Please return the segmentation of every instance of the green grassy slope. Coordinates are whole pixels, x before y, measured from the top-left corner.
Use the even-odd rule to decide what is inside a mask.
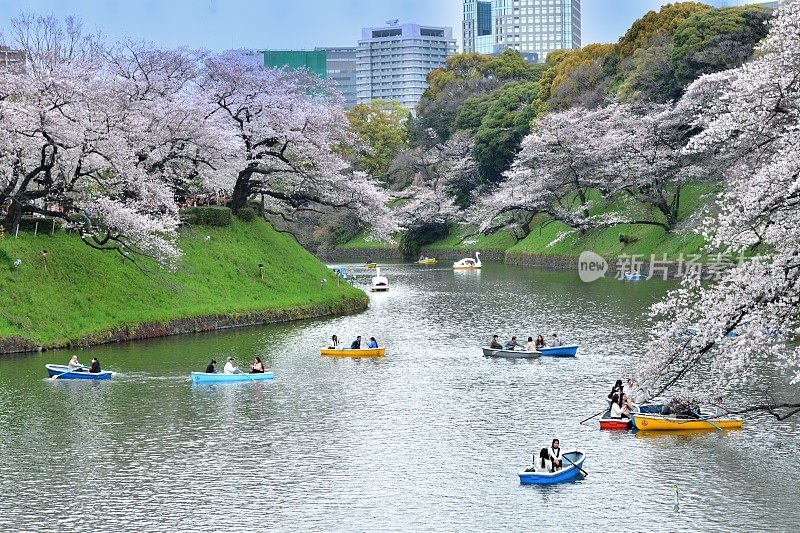
[[[20,233],[18,240],[8,236],[0,240],[0,337],[19,335],[44,345],[74,341],[92,333],[124,326],[220,314],[236,314],[342,300],[348,298],[367,299],[364,293],[345,284],[337,287],[329,270],[288,236],[278,232],[261,219],[246,223],[235,219],[229,227],[193,227],[182,230],[179,243],[185,254],[175,273],[168,272],[150,263],[144,265],[144,272],[114,253],[96,251],[81,243],[75,235],[58,232],[54,236]],[[43,248],[48,250],[48,268],[46,272],[40,252]],[[259,274],[258,263],[265,264],[263,281]],[[22,264],[16,269],[12,263],[21,258]],[[324,278],[330,280],[323,288],[319,281]]]

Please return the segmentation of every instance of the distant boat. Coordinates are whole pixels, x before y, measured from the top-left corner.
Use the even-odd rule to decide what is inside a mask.
[[[623,274],[623,279],[626,281],[639,281],[644,279],[643,275],[637,272],[627,272]]]
[[[48,372],[49,377],[53,377],[58,376],[58,379],[106,380],[111,379],[113,373],[109,371],[102,371],[98,373],[90,373],[86,367],[81,367],[78,369],[70,369],[68,365],[46,364],[46,368]]]
[[[479,258],[481,252],[475,252],[475,259],[471,258],[472,257],[465,258],[453,263],[453,270],[477,270],[481,269],[482,264]]]
[[[638,430],[649,431],[693,430],[724,429],[738,429],[742,427],[743,423],[742,419],[737,417],[718,417],[714,418],[710,417],[704,419],[696,418],[681,418],[674,416],[638,413],[633,415],[633,423]]]
[[[376,272],[376,276],[372,278],[372,283],[371,292],[385,292],[389,291],[389,287],[388,280],[385,276],[381,276],[380,269],[381,268],[377,268]]]
[[[519,350],[495,349],[487,347],[482,347],[483,356],[496,357],[514,358],[521,359],[538,358],[543,354],[538,351],[532,351],[530,352],[523,349]]]
[[[521,484],[525,485],[536,484],[545,485],[561,483],[572,480],[581,475],[580,469],[585,459],[585,454],[580,451],[576,450],[562,453],[562,459],[563,469],[553,472],[536,471],[532,472],[524,471],[518,473]],[[575,464],[570,464],[570,461]]]
[[[344,349],[324,348],[320,350],[320,356],[337,357],[350,357],[354,358],[369,357],[384,357],[385,353],[385,348],[361,349]]]
[[[437,262],[436,258],[429,258],[426,256],[420,259],[415,263],[419,264],[430,265],[435,265]]]
[[[191,372],[192,383],[224,383],[237,382],[258,381],[271,380],[275,377],[273,372],[255,373],[229,373],[217,372],[213,373],[197,372]]]
[[[365,266],[367,268],[371,268],[369,269],[375,268],[377,267],[377,263],[366,263]]]
[[[543,356],[570,357],[576,356],[579,345],[563,345],[562,346],[550,347],[541,347],[538,349]]]

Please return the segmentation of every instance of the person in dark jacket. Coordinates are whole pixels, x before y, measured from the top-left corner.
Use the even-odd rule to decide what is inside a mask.
[[[350,349],[360,349],[361,347],[361,341],[362,337],[359,335],[351,344]]]
[[[89,372],[92,373],[100,373],[101,369],[99,361],[96,357],[92,357],[91,364]]]
[[[205,371],[205,373],[215,373],[216,371],[216,366],[215,366],[217,363],[215,359],[212,359]]]

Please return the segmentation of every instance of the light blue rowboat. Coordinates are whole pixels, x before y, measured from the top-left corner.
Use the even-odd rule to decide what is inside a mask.
[[[274,378],[274,372],[254,373],[236,373],[228,374],[220,372],[215,373],[191,372],[192,383],[219,383],[238,382],[257,381],[270,380]]]
[[[646,278],[643,275],[639,273],[624,273],[623,277],[625,281],[640,281]]]
[[[65,379],[103,380],[111,379],[113,373],[109,371],[104,371],[97,373],[90,373],[87,367],[81,367],[71,370],[67,365],[45,364],[49,377],[58,376],[58,380]]]
[[[550,347],[540,347],[539,350],[543,356],[570,357],[576,356],[578,348],[578,345],[562,345],[564,346]]]
[[[542,354],[538,351],[534,351],[530,352],[523,349],[514,350],[506,349],[495,349],[487,347],[483,347],[482,350],[484,356],[491,357],[498,357],[522,359],[539,358]]]
[[[579,468],[581,468],[585,459],[585,454],[577,450],[562,453],[562,460],[563,467],[560,471],[548,472],[537,471],[533,472],[523,471],[518,473],[521,484],[526,485],[536,484],[543,485],[555,484],[569,481],[574,479],[581,475]],[[575,464],[570,464],[570,461]]]

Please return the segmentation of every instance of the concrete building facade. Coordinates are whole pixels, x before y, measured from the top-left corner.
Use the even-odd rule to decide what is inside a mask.
[[[448,57],[456,53],[456,43],[452,36],[452,28],[428,26],[410,23],[404,24],[391,23],[386,26],[363,28],[361,38],[358,43],[356,66],[357,103],[368,103],[374,99],[397,100],[405,107],[413,110],[427,87],[426,75],[431,71],[444,65]]]

